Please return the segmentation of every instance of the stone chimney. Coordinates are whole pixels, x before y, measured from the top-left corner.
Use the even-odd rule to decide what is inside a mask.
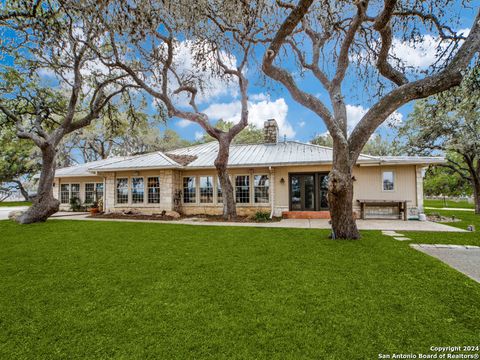
[[[264,142],[267,143],[271,143],[275,144],[278,142],[279,132],[278,125],[275,119],[270,119],[264,122]]]

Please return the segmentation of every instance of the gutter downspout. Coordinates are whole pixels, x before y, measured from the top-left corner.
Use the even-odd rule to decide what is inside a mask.
[[[271,208],[270,219],[272,219],[274,214],[274,207],[275,195],[274,197],[275,191],[275,176],[274,171],[271,166],[269,166],[270,184],[271,182],[270,191],[270,196]]]

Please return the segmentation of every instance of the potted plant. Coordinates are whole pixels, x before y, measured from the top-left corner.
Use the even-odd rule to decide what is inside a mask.
[[[90,214],[93,216],[99,212],[99,205],[97,201],[95,201],[89,209]]]

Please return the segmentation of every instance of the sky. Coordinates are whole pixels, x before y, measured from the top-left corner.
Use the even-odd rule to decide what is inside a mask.
[[[281,85],[261,75],[260,64],[263,51],[256,53],[257,63],[249,64],[246,74],[249,80],[249,122],[262,129],[265,120],[273,118],[277,121],[281,138],[293,139],[308,142],[316,135],[325,134],[327,130],[322,120],[315,114],[292,99],[287,90]],[[197,97],[200,110],[208,115],[213,123],[220,119],[237,122],[240,115],[240,102],[238,91],[238,85],[234,82],[227,83],[217,78],[209,78],[209,85],[204,93]],[[355,73],[349,72],[343,84],[342,90],[347,104],[347,115],[350,131],[374,102],[371,94],[375,89],[375,84],[366,87],[360,84]],[[433,32],[431,35],[425,35],[423,44],[415,48],[398,38],[394,38],[392,52],[407,65],[412,66],[421,71],[426,69],[435,61],[438,39]],[[324,101],[330,107],[329,102],[319,83],[308,73],[301,77],[291,57],[287,56],[282,59],[285,66],[293,71],[296,80],[300,87]],[[199,125],[186,120],[171,118],[159,128],[170,128],[180,133],[182,137],[191,140],[200,139],[205,133]],[[413,107],[413,103],[409,103],[398,110],[376,131],[389,139],[394,136],[394,131],[387,123],[400,124],[406,120]],[[459,6],[453,10],[461,15],[456,23],[451,25],[454,29],[467,34],[476,13],[476,8],[465,9]],[[194,71],[193,59],[188,46],[188,41],[182,41],[176,59],[178,65],[186,71]],[[147,96],[149,106],[148,110],[152,115],[156,110],[154,100]],[[225,58],[233,65],[237,60],[233,55],[225,53]],[[179,97],[176,101],[176,105],[186,105],[186,98]],[[51,75],[46,72],[40,75],[46,79]],[[208,78],[209,74],[201,74]]]
[[[307,142],[317,135],[326,133],[326,127],[318,116],[292,99],[287,90],[280,84],[268,79],[265,87],[265,78],[259,76],[258,66],[254,64],[247,73],[250,82],[249,91],[249,122],[261,128],[265,120],[275,118],[279,125],[281,138],[294,139]],[[213,123],[220,118],[230,121],[238,121],[240,114],[240,102],[236,85],[232,84],[228,85],[219,81],[214,83],[214,90],[203,97],[200,103],[200,109],[207,114]],[[392,52],[408,65],[412,66],[421,71],[427,69],[435,60],[438,39],[434,33],[426,36],[422,46],[415,48],[398,38],[394,38]],[[347,105],[347,114],[350,131],[372,104],[373,99],[363,85],[358,86],[358,79],[355,74],[349,73],[343,85],[343,91]],[[164,127],[168,127],[177,131],[184,137],[192,140],[200,138],[204,133],[200,126],[186,120],[176,119],[170,119]],[[413,103],[409,103],[401,108],[386,121],[376,132],[387,138],[393,138],[395,131],[386,123],[400,124],[407,119],[413,108]],[[458,7],[457,9],[461,16],[453,27],[456,31],[461,31],[466,35],[472,25],[476,8],[466,9]],[[295,76],[298,84],[304,89],[329,103],[319,85],[307,72],[303,77]],[[191,64],[187,51],[180,50],[185,63],[187,69]],[[287,57],[287,67],[291,66],[290,61]]]

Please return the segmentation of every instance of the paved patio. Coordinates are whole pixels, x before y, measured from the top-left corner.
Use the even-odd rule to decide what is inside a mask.
[[[410,246],[415,249],[438,259],[455,269],[461,272],[476,281],[480,283],[480,247],[476,246],[449,245],[421,244],[411,244]]]
[[[169,221],[155,220],[116,219],[90,218],[88,213],[79,213],[59,212],[52,217],[58,219],[77,220],[100,221],[148,222],[151,223],[169,223],[193,225],[224,226],[239,226],[262,227],[287,228],[331,229],[328,219],[283,219],[279,222],[265,223],[238,223],[232,222],[228,223],[222,222],[207,221],[203,218],[193,218]],[[442,232],[467,232],[465,230],[433,222],[429,222],[394,220],[357,220],[357,225],[360,230],[382,230],[405,231],[419,231]]]

